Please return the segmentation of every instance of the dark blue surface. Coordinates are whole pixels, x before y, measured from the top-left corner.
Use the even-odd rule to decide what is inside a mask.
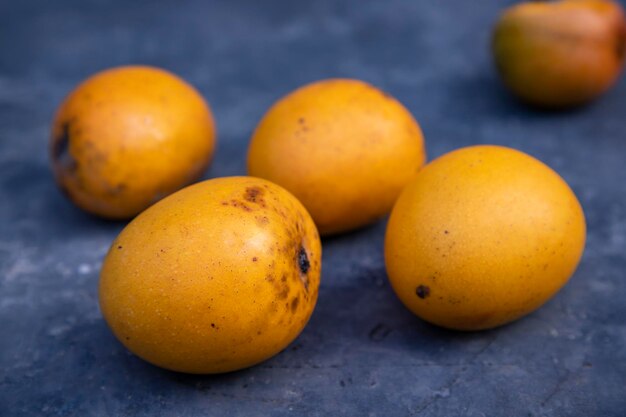
[[[149,1],[59,0],[51,1],[2,1],[0,14],[0,416],[184,416],[269,415],[582,416],[626,416],[626,145],[626,81],[590,107],[567,113],[537,113],[518,104],[501,89],[492,68],[488,48],[490,26],[506,2],[434,1]],[[420,322],[399,303],[386,281],[382,253],[384,222],[358,232],[324,241],[323,280],[317,309],[303,333],[285,352],[252,369],[221,376],[190,376],[158,370],[128,353],[112,336],[99,313],[97,301],[98,273],[105,250],[124,224],[101,221],[82,213],[63,198],[54,185],[47,161],[48,128],[56,105],[80,80],[103,68],[132,62],[166,67],[194,84],[212,104],[219,128],[219,149],[207,177],[245,173],[245,151],[252,129],[273,101],[301,84],[331,76],[359,77],[389,91],[409,107],[423,128],[430,158],[462,146],[480,143],[502,144],[524,150],[551,165],[571,184],[585,208],[589,230],[587,249],[579,269],[568,285],[541,310],[515,323],[492,331],[465,334],[445,331]]]

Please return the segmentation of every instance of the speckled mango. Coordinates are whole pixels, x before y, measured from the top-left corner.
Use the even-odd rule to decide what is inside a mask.
[[[500,75],[507,87],[525,102],[545,108],[561,108],[579,105],[594,99],[613,85],[621,72],[626,54],[626,23],[623,10],[618,3],[605,0],[563,0],[551,2],[530,2],[518,4],[506,10],[498,21],[493,34],[493,55]]]
[[[129,66],[110,69],[90,77],[71,92],[58,109],[52,128],[50,150],[53,169],[58,185],[77,206],[93,214],[107,218],[123,219],[132,217],[163,197],[198,179],[211,161],[215,145],[215,124],[209,106],[194,88],[173,74],[160,69],[142,66]]]
[[[278,101],[265,115],[254,132],[248,151],[248,171],[250,175],[265,178],[283,186],[297,197],[309,211],[322,235],[327,235],[349,231],[373,222],[389,212],[401,190],[415,175],[425,160],[424,140],[419,125],[403,105],[392,97],[364,82],[348,79],[331,79],[313,83],[300,88]]]
[[[147,361],[167,369],[190,373],[221,373],[249,367],[277,354],[299,335],[310,318],[317,300],[321,267],[321,246],[319,236],[311,217],[297,199],[281,187],[264,180],[250,177],[227,177],[202,182],[188,187],[160,201],[136,217],[113,242],[102,267],[99,292],[101,310],[113,333],[128,349]]]
[[[494,146],[475,146],[454,151],[435,160],[426,166],[402,193],[394,207],[388,223],[385,241],[385,260],[389,279],[400,300],[414,313],[426,321],[451,329],[468,330],[487,329],[512,321],[533,311],[545,303],[567,282],[579,263],[585,243],[586,229],[583,211],[575,195],[563,179],[546,165],[528,155],[512,149]]]

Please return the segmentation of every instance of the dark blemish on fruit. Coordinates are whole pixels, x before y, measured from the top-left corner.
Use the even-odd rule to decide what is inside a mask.
[[[216,327],[214,323],[211,323],[211,327],[214,328]]]
[[[449,234],[449,231],[448,230],[444,230],[444,234],[447,234],[445,235]]]
[[[304,247],[300,246],[300,248],[297,254],[296,259],[300,273],[299,277],[303,284],[306,292],[307,291],[308,293],[309,281],[307,274],[310,268],[310,262],[308,256]]]
[[[77,168],[77,163],[76,161],[70,152],[70,143],[71,139],[70,132],[70,122],[63,123],[61,130],[61,134],[57,137],[52,150],[52,158],[63,168],[72,171]]]
[[[300,247],[298,254],[298,264],[301,274],[305,274],[309,271],[310,267],[310,262],[308,258],[308,256],[304,247]]]
[[[230,205],[234,207],[241,208],[245,211],[249,212],[253,210],[250,207],[244,203],[233,199],[233,200],[230,201]]]
[[[299,304],[299,297],[297,296],[292,300],[291,305],[291,309],[292,313],[295,312]]]
[[[287,281],[287,277],[284,273],[281,278],[281,282],[283,282],[283,283]]]
[[[298,118],[298,123],[300,126],[301,130],[305,132],[309,130],[305,123],[306,122],[304,118],[303,117],[299,117],[301,118]]]
[[[56,139],[53,150],[53,159],[57,160],[65,156],[69,149],[69,123],[64,123],[61,129],[61,133]]]
[[[244,196],[245,200],[250,202],[259,204],[264,207],[265,206],[265,202],[263,198],[264,190],[257,186],[252,187],[247,187]]]
[[[269,282],[273,282],[274,280],[274,279],[273,275],[269,274],[271,275],[267,275],[265,278],[265,280]]]
[[[257,257],[253,257],[252,260],[253,262],[257,262],[258,260],[258,258]]]
[[[371,329],[368,336],[371,341],[376,342],[381,342],[391,333],[392,329],[381,323],[379,323]]]
[[[279,299],[285,299],[288,297],[289,291],[289,287],[286,285],[282,287],[282,288],[278,295]]]
[[[131,339],[129,338],[131,337],[127,336],[125,338],[127,341]]]
[[[427,298],[430,294],[430,289],[429,287],[424,285],[421,285],[416,288],[416,294],[419,298],[423,299]]]

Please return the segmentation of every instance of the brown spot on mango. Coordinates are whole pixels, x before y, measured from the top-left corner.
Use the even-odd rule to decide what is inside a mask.
[[[416,289],[416,294],[420,299],[424,299],[430,296],[430,288],[427,286],[423,285],[419,285]]]
[[[238,208],[240,208],[247,212],[251,212],[252,210],[252,208],[244,202],[233,199],[231,199],[229,204],[233,207]]]
[[[280,299],[285,299],[288,297],[290,290],[289,286],[287,285],[283,285],[279,287],[279,288],[277,296]]]
[[[302,274],[307,274],[310,268],[310,264],[306,250],[302,247],[301,246],[298,252],[298,266],[301,273]]]
[[[297,296],[292,299],[290,306],[292,313],[294,313],[297,309],[300,300],[298,296]]]
[[[249,202],[258,204],[263,207],[265,206],[265,202],[263,198],[264,190],[260,187],[249,187],[245,190],[244,199]]]
[[[63,122],[58,136],[54,137],[52,144],[52,158],[55,164],[59,164],[65,170],[69,172],[75,171],[77,167],[77,163],[70,151],[70,122]]]

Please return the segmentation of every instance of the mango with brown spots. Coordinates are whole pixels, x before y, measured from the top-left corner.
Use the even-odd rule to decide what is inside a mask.
[[[284,189],[268,181],[250,177],[227,177],[202,182],[188,187],[164,199],[137,216],[120,234],[112,245],[103,264],[100,281],[100,304],[104,317],[116,336],[128,349],[147,361],[167,369],[191,373],[221,373],[252,366],[278,353],[300,334],[312,313],[318,296],[321,266],[321,244],[314,222],[299,201]]]
[[[215,124],[209,106],[193,87],[169,72],[155,68],[140,66],[130,66],[110,69],[92,76],[72,91],[59,108],[53,124],[50,145],[52,164],[57,183],[73,202],[84,210],[103,217],[115,219],[130,218],[165,196],[198,179],[211,160],[215,145]]]
[[[586,229],[583,211],[574,193],[560,176],[543,163],[519,151],[497,146],[475,146],[454,151],[429,163],[405,189],[392,210],[385,237],[385,259],[389,279],[398,297],[414,313],[426,321],[451,329],[476,330],[495,327],[519,318],[540,307],[566,283],[577,267],[585,245]]]
[[[278,101],[262,119],[252,137],[248,153],[248,171],[250,175],[265,178],[283,186],[297,197],[310,212],[322,235],[344,232],[372,223],[388,213],[401,190],[416,174],[425,161],[424,141],[419,125],[403,105],[393,98],[365,82],[347,79],[331,79],[313,83],[300,88]]]
[[[500,18],[494,30],[492,46],[495,62],[500,75],[507,87],[524,101],[537,106],[549,108],[562,108],[583,104],[597,97],[613,85],[621,72],[626,54],[626,22],[622,8],[618,3],[606,0],[563,0],[551,2],[529,2],[518,4],[506,10]]]

